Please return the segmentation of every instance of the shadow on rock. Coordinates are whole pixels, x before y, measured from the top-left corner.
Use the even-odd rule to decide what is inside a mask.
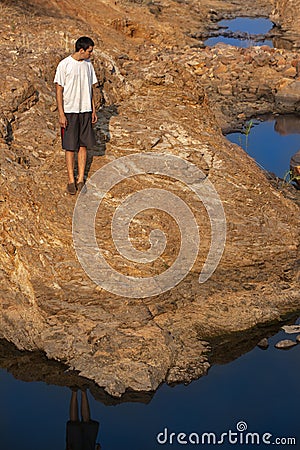
[[[109,106],[105,106],[98,111],[98,121],[95,126],[94,129],[96,140],[96,144],[94,148],[88,149],[87,156],[87,160],[85,170],[85,180],[88,178],[94,157],[101,156],[105,154],[107,144],[110,140],[111,136],[110,137],[109,125],[111,117],[118,115],[117,105],[111,105]],[[77,174],[77,152],[75,155],[75,177]]]
[[[217,338],[210,340],[212,351],[209,361],[211,365],[220,364],[218,365],[226,364],[236,359],[252,350],[260,343],[263,338],[268,338],[279,332],[283,324],[293,324],[299,313],[288,317],[281,322],[271,323],[268,326],[264,325],[263,327],[258,325],[245,332],[238,332],[220,336]]]

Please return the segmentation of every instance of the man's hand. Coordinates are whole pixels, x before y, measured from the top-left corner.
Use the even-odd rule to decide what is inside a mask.
[[[95,124],[96,123],[98,119],[97,115],[95,111],[93,111],[92,114],[92,124]]]
[[[59,115],[59,123],[62,128],[66,128],[67,126],[67,119],[65,115],[64,114],[60,114],[62,115]]]
[[[65,114],[64,115],[63,98],[63,92],[64,88],[57,83],[56,84],[56,97],[58,110],[59,118],[59,123],[62,128],[66,128],[67,124],[67,120]]]

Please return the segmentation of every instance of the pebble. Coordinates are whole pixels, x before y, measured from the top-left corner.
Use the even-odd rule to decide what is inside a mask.
[[[275,347],[279,349],[288,349],[292,347],[297,345],[297,342],[290,340],[281,340],[275,344]]]
[[[286,325],[281,328],[285,331],[285,333],[291,334],[296,333],[300,333],[300,325]]]
[[[264,350],[268,348],[269,347],[269,343],[267,338],[264,338],[260,340],[257,345],[258,347]]]

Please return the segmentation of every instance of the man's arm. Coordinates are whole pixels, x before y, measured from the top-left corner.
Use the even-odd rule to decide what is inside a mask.
[[[59,116],[59,121],[60,125],[62,128],[66,128],[67,124],[67,120],[64,112],[63,103],[63,90],[64,88],[57,83],[56,84],[56,98]]]
[[[98,118],[96,113],[96,109],[94,100],[93,91],[94,87],[92,90],[92,100],[91,98],[92,102],[92,124],[95,124],[97,122]]]

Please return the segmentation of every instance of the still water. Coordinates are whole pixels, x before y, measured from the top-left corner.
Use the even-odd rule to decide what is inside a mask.
[[[269,19],[263,18],[248,18],[240,17],[235,19],[229,20],[223,20],[218,23],[219,26],[226,29],[226,31],[237,32],[241,32],[245,33],[250,36],[246,39],[232,38],[234,37],[219,36],[211,37],[205,41],[205,45],[209,46],[213,46],[220,42],[226,44],[244,48],[255,45],[268,45],[273,48],[273,44],[271,40],[263,40],[257,42],[251,39],[251,35],[263,35],[270,31],[273,25]]]
[[[269,172],[273,172],[278,177],[283,178],[289,169],[290,157],[300,149],[300,115],[289,115],[280,115],[274,118],[267,119],[263,121],[254,121],[247,138],[243,133],[231,133],[226,136],[230,141],[239,145],[244,148],[251,157],[255,159],[260,166]]]
[[[180,385],[173,387],[163,385],[148,403],[123,403],[113,406],[108,406],[96,401],[88,392],[92,418],[100,423],[98,438],[102,450],[155,450],[161,448],[173,449],[190,448],[222,448],[222,450],[266,447],[277,440],[276,448],[281,449],[287,448],[300,449],[299,402],[300,344],[288,350],[278,350],[273,345],[281,339],[291,338],[295,341],[296,334],[288,335],[281,331],[269,339],[269,348],[265,351],[257,347],[226,365],[214,365],[205,376],[187,386]],[[4,370],[0,370],[0,394],[1,398],[0,450],[65,450],[65,431],[71,394],[70,389],[38,382],[29,383],[18,381]],[[255,441],[260,445],[241,444],[247,433],[256,433]],[[178,444],[178,436],[180,442],[190,438],[193,443],[199,435],[200,444]],[[203,446],[201,442],[204,433],[212,433],[210,445],[205,436]],[[296,444],[285,445],[281,443],[291,437]],[[228,441],[231,429],[231,443]],[[185,433],[186,437],[178,433]],[[213,445],[214,435],[216,440]],[[266,443],[262,442],[263,436]]]

